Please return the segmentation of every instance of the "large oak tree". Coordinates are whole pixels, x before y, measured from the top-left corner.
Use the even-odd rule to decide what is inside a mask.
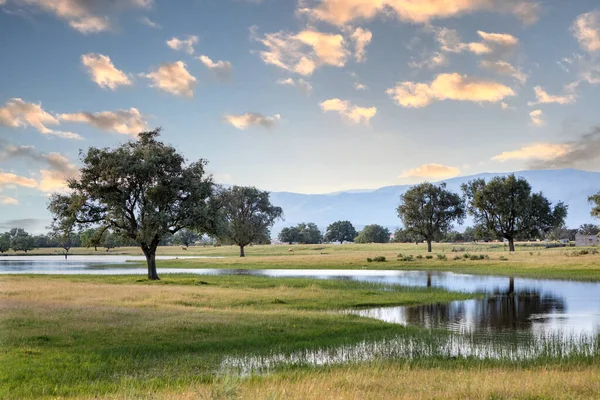
[[[465,210],[464,203],[459,195],[446,190],[446,184],[435,185],[427,182],[412,187],[404,194],[400,196],[401,203],[397,209],[398,216],[402,221],[406,230],[411,233],[423,237],[427,242],[428,248],[428,252],[432,252],[432,240],[438,240],[452,228],[454,222],[462,223],[465,216]]]
[[[85,227],[95,226],[132,239],[140,246],[146,258],[148,269],[148,279],[159,280],[156,268],[156,250],[161,240],[185,228],[191,228],[200,231],[211,231],[214,227],[213,209],[210,202],[213,192],[212,178],[204,172],[206,162],[202,160],[186,165],[185,158],[174,148],[159,141],[160,128],[152,131],[139,133],[137,141],[130,141],[115,148],[90,148],[82,157],[82,166],[79,178],[68,180],[69,195],[53,194],[49,207],[56,220],[72,221]]]
[[[561,202],[552,207],[552,203],[541,193],[532,193],[532,188],[526,179],[512,175],[496,177],[487,182],[483,179],[477,179],[461,185],[468,204],[468,211],[473,216],[478,228],[505,239],[509,242],[509,249],[512,253],[515,249],[514,243],[516,239],[527,239],[542,238],[544,234],[555,228],[563,226],[567,213],[567,206]]]

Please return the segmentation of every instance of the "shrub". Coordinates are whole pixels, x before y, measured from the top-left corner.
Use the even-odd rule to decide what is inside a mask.
[[[464,255],[463,253],[463,258],[466,259],[472,258],[471,257],[469,253],[465,253]]]
[[[378,256],[372,259],[374,260],[372,261],[377,262],[386,262],[386,257],[382,256]]]
[[[451,251],[454,252],[462,252],[466,251],[466,248],[464,247],[458,247],[460,248],[453,247]]]
[[[369,263],[373,261],[373,259],[371,258],[367,258],[367,262],[369,262]]]
[[[406,256],[400,259],[400,261],[409,262],[413,261],[414,259],[412,255],[407,255],[409,256]]]
[[[420,259],[418,260],[423,259],[423,257],[420,253],[419,255],[416,256],[416,259]]]
[[[444,261],[448,260],[448,256],[447,258],[445,254],[438,254],[437,256],[438,260],[443,261]]]
[[[507,258],[503,256],[502,256],[498,259],[501,261],[508,261],[508,258]]]
[[[432,255],[428,255],[427,254],[426,259],[433,259],[433,256]]]
[[[457,255],[452,259],[455,260],[460,260],[463,258],[461,256]]]

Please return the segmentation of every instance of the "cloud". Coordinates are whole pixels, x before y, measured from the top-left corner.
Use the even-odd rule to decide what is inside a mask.
[[[435,163],[425,164],[415,168],[405,171],[398,177],[403,179],[408,178],[416,178],[439,179],[445,179],[454,177],[459,175],[461,172],[459,168],[444,165]]]
[[[492,158],[493,161],[505,162],[511,160],[553,160],[565,156],[573,151],[572,145],[566,144],[561,144],[537,143],[536,144],[528,145],[514,151],[504,152]]]
[[[60,123],[58,119],[49,113],[42,109],[41,104],[28,103],[19,98],[13,98],[5,103],[4,107],[0,107],[0,125],[16,128],[22,128],[33,127],[41,133],[47,135],[51,135],[69,139],[82,139],[79,135],[74,133],[54,130],[47,127],[47,125],[57,125]]]
[[[488,33],[481,31],[477,31],[477,34],[485,41],[494,43],[499,45],[508,47],[517,45],[520,42],[517,38],[509,34],[503,33]]]
[[[29,188],[35,188],[38,186],[37,182],[33,179],[21,176],[11,173],[0,171],[0,187],[7,186],[19,186]]]
[[[94,82],[103,88],[109,88],[113,90],[120,86],[131,86],[133,83],[125,73],[114,66],[109,57],[101,54],[88,53],[81,56],[82,63],[87,69],[89,74]]]
[[[194,93],[194,89],[196,84],[196,78],[189,73],[186,68],[186,64],[181,61],[168,64],[161,64],[159,68],[152,72],[143,76],[153,81],[151,87],[156,87],[166,92],[181,96],[192,97]]]
[[[492,48],[484,43],[473,42],[471,43],[463,43],[460,36],[456,30],[443,27],[439,28],[427,28],[429,29],[433,29],[436,39],[440,46],[441,52],[460,53],[464,51],[468,51],[477,54],[486,54],[492,52]]]
[[[575,70],[577,75],[577,79],[566,86],[565,89],[571,92],[575,91],[581,83],[586,82],[591,85],[595,85],[600,84],[600,64],[594,55],[586,56],[579,54],[573,54],[573,57],[566,57],[557,63],[567,72],[570,72],[571,68]]]
[[[359,82],[355,82],[353,86],[354,86],[355,90],[360,91],[366,90],[368,89],[367,85],[364,84]]]
[[[0,151],[0,160],[6,161],[11,159],[18,158],[43,164],[43,166],[40,170],[41,178],[39,182],[30,178],[20,177],[13,174],[4,174],[4,180],[2,177],[3,172],[0,172],[0,188],[3,184],[23,186],[30,188],[35,188],[44,192],[49,192],[66,189],[66,180],[77,177],[80,170],[63,155],[55,152],[45,153],[38,152],[33,146],[17,146],[0,141],[2,148]]]
[[[220,61],[215,62],[208,57],[209,56],[201,55],[198,58],[208,69],[212,71],[221,79],[226,79],[230,77],[232,69],[232,64],[228,61],[224,61],[218,60]]]
[[[280,119],[281,118],[279,114],[277,114],[272,117],[263,116],[262,114],[258,113],[247,113],[240,115],[232,115],[230,114],[223,117],[224,121],[230,124],[236,128],[242,130],[249,128],[247,127],[257,126],[269,129],[273,128]]]
[[[546,92],[541,86],[534,87],[534,92],[536,96],[536,102],[528,102],[528,105],[531,106],[539,104],[547,104],[552,103],[563,104],[569,104],[573,103],[577,100],[574,95],[570,94],[562,96],[556,95],[551,95]]]
[[[398,82],[395,87],[388,89],[386,92],[397,104],[406,107],[425,107],[434,101],[449,100],[469,101],[478,102],[497,102],[507,97],[515,95],[515,92],[509,87],[497,82],[478,79],[455,73],[450,74],[439,74],[432,83]]]
[[[574,22],[571,29],[574,36],[578,41],[581,47],[588,52],[595,52],[600,51],[600,10],[597,10],[579,15]]]
[[[294,80],[293,78],[288,78],[286,79],[281,79],[277,80],[277,84],[297,87],[301,92],[307,95],[309,95],[312,93],[313,89],[312,85],[307,81],[303,79]]]
[[[537,3],[515,0],[376,0],[330,0],[310,1],[301,1],[298,13],[307,15],[311,18],[324,21],[335,25],[342,26],[358,21],[370,20],[379,16],[386,16],[391,15],[396,17],[400,20],[416,23],[427,23],[433,20],[454,17],[464,14],[486,10],[512,14],[526,23],[532,23],[536,21],[540,11]]]
[[[95,113],[87,112],[83,112],[68,114],[59,114],[59,120],[67,122],[72,122],[87,123],[101,130],[107,131],[111,131],[123,134],[135,136],[146,129],[147,125],[143,115],[135,108],[131,108],[127,110],[119,110],[112,112],[108,111]]]
[[[501,102],[501,107],[503,110],[507,110],[511,108],[510,107],[507,103],[503,102]]]
[[[414,61],[410,62],[409,65],[411,68],[422,69],[422,68],[433,69],[440,66],[446,65],[448,62],[447,56],[440,52],[431,52],[424,58],[420,62]]]
[[[543,117],[543,112],[540,110],[534,110],[529,113],[530,118],[533,125],[540,127],[546,124],[545,123],[545,122],[542,117]]]
[[[482,60],[479,65],[483,68],[495,71],[498,75],[511,76],[521,84],[525,84],[528,78],[528,75],[508,62],[500,60],[495,61],[487,60]]]
[[[346,47],[346,43],[342,35],[325,33],[310,29],[294,34],[282,31],[274,33],[269,33],[260,38],[256,31],[256,27],[251,27],[251,36],[257,41],[263,44],[267,49],[258,53],[265,64],[273,65],[286,70],[305,76],[311,75],[318,66],[326,65],[338,67],[344,67],[350,52]]]
[[[192,35],[188,35],[186,39],[181,39],[174,37],[171,39],[166,41],[166,43],[171,49],[179,51],[183,51],[190,55],[194,53],[194,45],[198,43],[199,40],[197,36]]]
[[[0,196],[0,204],[5,205],[18,205],[20,204],[18,200],[15,198],[8,196]]]
[[[363,122],[367,123],[377,114],[377,107],[372,107],[366,108],[353,105],[348,101],[335,98],[324,101],[319,105],[324,112],[333,111],[338,113],[343,117],[356,124]]]
[[[569,141],[559,144],[548,146],[556,146],[557,151],[554,153],[550,153],[544,157],[535,156],[531,157],[532,160],[528,163],[528,168],[535,169],[582,167],[589,166],[591,162],[596,161],[600,159],[600,127],[594,127],[587,133],[582,135],[574,140]]]
[[[149,8],[152,4],[153,0],[131,0],[109,1],[71,0],[14,0],[18,4],[32,6],[54,15],[58,18],[64,20],[74,29],[84,34],[96,33],[106,31],[112,28],[110,16],[121,12],[126,9],[142,9]]]
[[[138,20],[139,22],[151,28],[156,29],[162,29],[161,25],[151,20],[150,19],[149,17],[145,16],[138,18]]]
[[[351,38],[355,44],[355,51],[354,55],[357,62],[362,62],[366,60],[365,51],[366,46],[370,43],[372,39],[372,35],[371,31],[359,27],[352,33]]]

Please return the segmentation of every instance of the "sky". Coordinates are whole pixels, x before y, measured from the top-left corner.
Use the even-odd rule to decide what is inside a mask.
[[[201,158],[209,161],[208,168],[219,183],[255,186],[266,190],[305,193],[322,193],[442,180],[455,176],[534,169],[576,168],[600,171],[600,3],[596,0],[174,0],[0,0],[0,231],[16,226],[40,232],[51,218],[46,208],[50,193],[64,191],[64,180],[77,176],[81,152],[93,147],[111,147],[135,138],[138,132],[162,126],[162,140],[175,146],[191,162]]]

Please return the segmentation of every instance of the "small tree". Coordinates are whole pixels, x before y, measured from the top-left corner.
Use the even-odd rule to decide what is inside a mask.
[[[585,235],[597,235],[600,233],[600,229],[597,225],[591,224],[584,224],[579,227],[579,228],[577,232],[580,234]]]
[[[10,232],[11,241],[10,247],[15,251],[22,251],[26,253],[28,251],[33,250],[34,246],[33,245],[33,239],[31,235],[21,228],[13,228]]]
[[[107,229],[134,240],[141,248],[146,258],[148,269],[148,279],[158,280],[156,265],[156,250],[162,239],[185,228],[192,228],[202,231],[214,229],[213,207],[210,202],[213,191],[212,178],[206,175],[204,169],[206,162],[202,160],[186,166],[184,158],[172,147],[158,141],[160,129],[138,134],[138,141],[130,141],[116,148],[91,148],[83,156],[80,178],[69,180],[67,184],[72,193],[68,195],[54,194],[49,207],[58,220],[71,219],[82,226],[99,225],[101,229]]]
[[[473,216],[478,227],[483,232],[488,232],[509,241],[509,248],[511,252],[515,251],[514,239],[526,239],[541,238],[544,234],[557,227],[563,226],[567,213],[567,206],[560,202],[555,206],[540,193],[532,193],[530,184],[524,178],[517,178],[514,174],[507,176],[494,178],[487,183],[482,178],[461,185],[468,204],[468,211]]]
[[[193,231],[189,229],[182,229],[173,236],[173,243],[175,244],[182,245],[186,247],[194,243],[199,239],[199,235]]]
[[[357,243],[389,243],[391,234],[389,230],[380,225],[373,224],[365,226],[363,230],[359,232],[354,241]]]
[[[82,246],[87,248],[94,247],[94,251],[97,251],[97,247],[102,244],[101,243],[106,230],[100,229],[90,228],[83,231],[80,235],[80,240]]]
[[[300,233],[297,227],[286,227],[281,230],[281,231],[278,236],[278,238],[281,242],[290,244],[290,245],[296,242],[300,242]]]
[[[408,231],[421,236],[427,241],[428,248],[428,252],[432,252],[432,241],[440,238],[451,229],[454,222],[463,223],[465,212],[464,204],[459,195],[446,190],[446,184],[435,185],[430,183],[423,183],[412,187],[404,194],[400,196],[401,203],[397,209],[397,213]]]
[[[62,220],[55,220],[50,227],[51,231],[50,236],[54,238],[61,248],[63,248],[65,251],[64,255],[66,260],[68,257],[68,253],[70,249],[73,245],[74,239],[74,229],[75,221],[72,219],[64,219]]]
[[[276,220],[282,218],[283,210],[271,204],[269,198],[269,192],[259,190],[253,187],[245,187],[235,186],[227,189],[221,189],[217,198],[217,203],[220,210],[218,233],[219,238],[224,241],[234,243],[240,247],[240,258],[245,256],[244,247],[252,243],[267,241],[269,234],[269,228],[274,224]]]
[[[9,232],[5,232],[5,233],[0,234],[0,253],[3,253],[9,251],[11,247],[11,236]]]
[[[326,232],[324,239],[327,242],[338,242],[342,243],[345,241],[350,242],[354,241],[355,237],[357,236],[357,232],[353,226],[350,221],[336,221],[328,226]]]

